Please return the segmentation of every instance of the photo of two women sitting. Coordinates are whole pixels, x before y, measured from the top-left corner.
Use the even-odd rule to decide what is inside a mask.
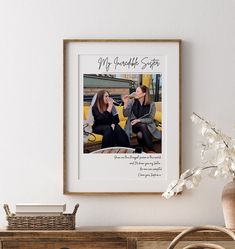
[[[110,95],[109,91],[103,89],[98,91],[94,96],[89,107],[90,117],[92,120],[91,125],[92,133],[95,134],[101,135],[100,148],[102,152],[107,148],[117,148],[115,147],[133,148],[134,152],[132,153],[161,153],[161,130],[158,129],[156,123],[156,103],[151,100],[150,91],[148,87],[144,85],[139,85],[131,94],[122,96],[122,103],[117,103]],[[121,125],[120,118],[121,117],[125,119],[125,124]]]

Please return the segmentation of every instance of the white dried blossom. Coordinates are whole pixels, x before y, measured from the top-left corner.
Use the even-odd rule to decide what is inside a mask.
[[[194,113],[191,117],[192,122],[198,124],[202,123],[202,120]]]
[[[193,189],[194,188],[194,184],[191,180],[187,180],[185,184],[186,188],[189,189]]]
[[[229,163],[230,170],[235,172],[235,164],[234,160],[230,162]]]
[[[193,174],[193,170],[191,169],[186,170],[184,173],[181,174],[180,179],[184,179],[188,177]]]
[[[177,183],[177,184],[175,188],[175,192],[178,193],[182,191],[183,191],[183,187],[184,187],[186,181],[184,179],[180,179]]]
[[[204,138],[204,141],[200,143],[201,152],[201,162],[204,166],[192,169],[189,169],[182,173],[178,181],[174,180],[168,187],[165,193],[161,195],[168,199],[176,193],[183,191],[184,187],[191,189],[196,187],[200,182],[202,178],[202,172],[208,170],[208,176],[214,178],[231,179],[235,179],[235,140],[223,133],[215,127],[215,125],[202,118],[198,115],[195,112],[191,117],[192,122],[201,125],[200,129],[201,133]]]
[[[183,186],[181,186],[177,185],[175,188],[175,193],[178,193],[183,191]]]
[[[166,198],[167,199],[171,198],[174,194],[174,191],[167,191],[163,193],[162,196]]]
[[[208,176],[211,178],[215,179],[217,174],[217,168],[212,168],[209,173]]]

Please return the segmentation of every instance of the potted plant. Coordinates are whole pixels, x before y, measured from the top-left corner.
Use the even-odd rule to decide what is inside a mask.
[[[194,113],[191,117],[192,121],[200,126],[200,130],[203,137],[204,141],[200,143],[201,151],[201,166],[196,168],[186,170],[185,172],[181,174],[180,178],[170,183],[166,191],[161,195],[168,199],[178,193],[183,191],[184,188],[191,189],[195,188],[200,183],[205,171],[210,177],[217,178],[223,178],[232,181],[226,184],[223,190],[222,197],[222,204],[226,227],[235,229],[235,140],[225,134],[218,129],[217,129],[215,125],[201,117],[198,114]]]

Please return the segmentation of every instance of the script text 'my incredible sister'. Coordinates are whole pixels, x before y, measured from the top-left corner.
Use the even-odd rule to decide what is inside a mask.
[[[140,57],[131,57],[123,59],[120,59],[118,56],[113,59],[111,59],[108,57],[100,57],[98,60],[98,69],[101,70],[105,69],[106,72],[109,72],[111,68],[115,70],[117,70],[121,68],[125,68],[129,69],[139,67],[143,70],[147,69],[152,70],[160,65],[160,63],[159,59],[154,58],[150,58],[147,56],[139,58]]]

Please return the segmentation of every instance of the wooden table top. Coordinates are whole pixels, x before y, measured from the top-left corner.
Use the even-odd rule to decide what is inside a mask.
[[[76,228],[75,230],[49,230],[30,231],[20,230],[8,230],[4,228],[0,229],[0,240],[14,237],[15,238],[51,238],[58,237],[62,239],[69,239],[73,238],[77,240],[84,240],[88,238],[94,240],[104,240],[116,238],[123,239],[132,238],[136,238],[142,240],[160,240],[162,241],[167,240],[171,240],[181,232],[190,227],[182,226],[111,226],[99,226],[85,227],[81,226]],[[228,235],[221,232],[215,231],[200,231],[186,236],[185,240],[202,240],[203,238],[207,240],[231,240]]]

